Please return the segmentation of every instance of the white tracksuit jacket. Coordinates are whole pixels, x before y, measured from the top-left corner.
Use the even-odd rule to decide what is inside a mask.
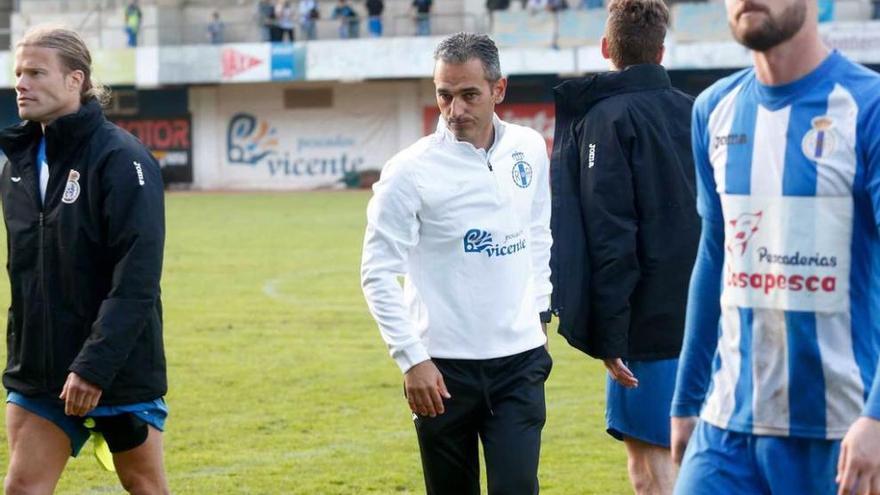
[[[504,122],[494,116],[495,141],[488,153],[456,139],[441,119],[436,132],[398,153],[386,165],[369,204],[361,270],[362,287],[368,304],[392,356],[404,373],[412,366],[431,358],[486,359],[508,356],[544,345],[546,338],[540,327],[539,313],[548,309],[551,290],[549,262],[551,245],[550,218],[549,163],[544,139],[532,129]],[[398,276],[406,277],[403,289],[398,281]]]

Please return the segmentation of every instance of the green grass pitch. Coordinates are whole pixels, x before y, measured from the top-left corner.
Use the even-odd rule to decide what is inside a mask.
[[[362,297],[359,285],[359,266],[368,192],[316,192],[291,194],[213,194],[179,193],[167,195],[167,237],[163,283],[166,346],[170,387],[167,398],[171,412],[165,437],[166,465],[172,490],[176,494],[424,494],[418,450],[410,413],[402,396],[402,376],[388,355]],[[548,420],[544,432],[540,473],[543,494],[628,494],[624,447],[604,433],[604,372],[600,364],[568,346],[552,329],[550,349],[556,363],[547,385]],[[122,493],[113,474],[101,471],[88,445],[79,458],[70,461],[56,493],[66,494]],[[0,300],[8,301],[8,281],[0,282]],[[3,447],[0,462],[5,467],[9,450]]]

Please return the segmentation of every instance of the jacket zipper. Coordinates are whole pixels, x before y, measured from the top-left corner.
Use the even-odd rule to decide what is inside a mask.
[[[41,210],[39,214],[39,236],[38,234],[39,277],[41,294],[43,301],[42,307],[43,313],[43,328],[45,352],[44,388],[49,392],[50,379],[51,359],[52,352],[51,348],[49,322],[48,299],[45,281],[45,234],[44,211]]]

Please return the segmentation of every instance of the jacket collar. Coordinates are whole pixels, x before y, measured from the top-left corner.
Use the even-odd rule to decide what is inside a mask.
[[[441,115],[438,119],[438,123],[435,134],[441,141],[451,143],[460,146],[468,147],[472,149],[477,150],[471,143],[460,141],[454,135],[448,128],[445,120]],[[506,123],[497,116],[497,114],[493,114],[492,122],[494,129],[494,138],[489,150],[482,150],[488,154],[492,149],[496,147],[498,142],[502,139],[507,127]]]
[[[77,112],[60,117],[46,127],[47,158],[50,163],[54,162],[54,157],[61,153],[66,154],[75,151],[105,120],[100,104],[94,99],[90,99],[87,103],[83,104]],[[28,121],[23,121],[0,131],[0,148],[15,162],[22,154],[27,155],[43,134],[41,126],[38,122]]]
[[[667,72],[660,64],[639,64],[631,66],[619,71],[600,73],[586,78],[567,81],[555,87],[554,92],[556,96],[558,111],[582,115],[585,110],[591,107],[604,98],[626,93],[658,89],[670,88],[671,84]]]

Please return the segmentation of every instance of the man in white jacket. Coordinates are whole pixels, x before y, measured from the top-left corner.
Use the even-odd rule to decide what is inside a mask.
[[[388,348],[404,375],[405,392],[415,422],[428,494],[479,494],[478,438],[482,440],[490,494],[538,494],[537,473],[541,433],[545,420],[544,383],[553,365],[545,346],[549,304],[550,208],[547,152],[544,139],[534,130],[500,121],[493,108],[504,99],[507,83],[500,71],[497,47],[488,36],[460,33],[443,40],[435,51],[434,79],[437,102],[442,115],[436,131],[397,154],[386,164],[369,205],[362,263],[362,288]],[[398,282],[398,276],[406,277],[403,289]]]

